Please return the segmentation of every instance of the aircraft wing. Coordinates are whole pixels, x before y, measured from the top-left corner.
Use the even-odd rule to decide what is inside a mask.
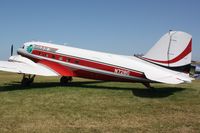
[[[3,71],[12,72],[22,74],[28,74],[44,76],[56,76],[60,75],[60,74],[48,67],[42,64],[38,63],[36,63],[27,58],[23,57],[19,55],[15,56],[11,56],[8,61],[0,61],[0,70]]]

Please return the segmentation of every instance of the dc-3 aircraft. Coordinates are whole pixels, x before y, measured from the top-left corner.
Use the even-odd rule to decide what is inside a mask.
[[[66,84],[68,82],[72,80],[72,77],[78,77],[94,79],[108,81],[131,82],[138,82],[143,84],[150,89],[150,83],[156,83],[177,84],[187,82],[191,82],[192,79],[189,76],[189,72],[191,60],[192,42],[192,36],[187,33],[179,31],[169,31],[143,56],[127,56],[93,51],[66,46],[49,43],[34,41],[24,43],[22,47],[17,50],[17,55],[11,56],[8,61],[0,61],[0,70],[22,74],[23,76],[21,83],[23,85],[29,85],[34,81],[35,75],[46,76],[61,76],[60,81],[62,84]],[[13,46],[10,50],[13,51]]]

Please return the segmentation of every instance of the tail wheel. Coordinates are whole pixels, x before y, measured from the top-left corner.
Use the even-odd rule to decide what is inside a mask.
[[[145,82],[143,83],[142,83],[145,87],[149,89],[153,89],[153,87],[149,84],[151,83]]]

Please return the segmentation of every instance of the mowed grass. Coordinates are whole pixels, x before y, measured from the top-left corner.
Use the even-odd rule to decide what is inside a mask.
[[[184,133],[200,133],[200,81],[195,81],[191,84],[172,85],[158,84],[153,84],[154,90],[148,90],[143,85],[136,83],[127,83],[105,82],[75,78],[69,86],[59,86],[59,77],[36,77],[35,83],[28,87],[21,87],[19,82],[22,76],[20,75],[0,72],[0,132],[17,132],[21,133],[26,132],[32,133],[33,132],[82,132],[104,132],[149,132],[153,133],[157,132]]]

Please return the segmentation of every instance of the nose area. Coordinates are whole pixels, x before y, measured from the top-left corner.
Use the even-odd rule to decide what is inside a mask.
[[[25,52],[31,53],[33,49],[33,46],[29,44],[25,44],[27,43],[23,44],[23,46],[18,49],[17,50],[17,54],[19,55],[23,55],[23,53],[27,53]]]

